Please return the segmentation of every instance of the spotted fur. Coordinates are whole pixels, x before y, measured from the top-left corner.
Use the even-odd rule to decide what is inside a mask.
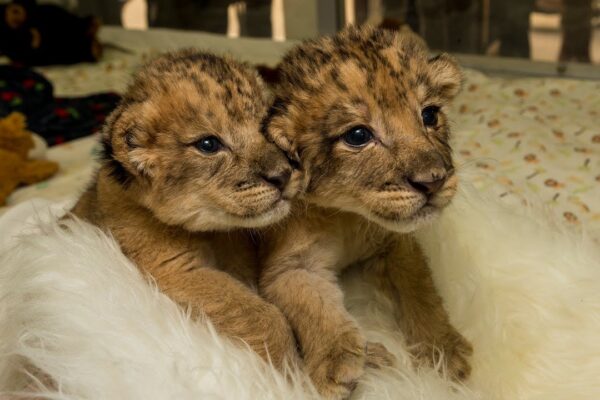
[[[438,348],[444,352],[446,365],[451,376],[461,379],[468,377],[470,369],[467,358],[471,351],[469,343],[452,327],[434,286],[424,255],[410,233],[425,223],[432,221],[453,197],[457,185],[449,142],[450,130],[446,114],[449,101],[458,93],[461,85],[461,72],[456,62],[446,54],[430,58],[426,46],[416,35],[369,28],[349,28],[335,35],[305,42],[289,52],[279,66],[279,80],[275,87],[276,100],[266,126],[266,132],[277,144],[298,155],[305,172],[307,191],[285,226],[273,232],[264,250],[260,287],[266,298],[281,308],[297,335],[309,374],[323,395],[336,399],[348,396],[367,364],[387,364],[392,359],[383,346],[368,343],[343,305],[343,296],[336,282],[336,274],[349,265],[359,262],[366,266],[370,276],[395,303],[400,327],[419,360],[432,363],[439,359]],[[365,127],[373,133],[373,140],[360,147],[348,145],[343,136],[353,127]],[[435,124],[426,126],[421,113],[429,105],[439,110]],[[435,186],[431,193],[423,190]]]
[[[163,55],[145,65],[135,75],[119,106],[109,117],[102,135],[103,152],[99,170],[90,187],[81,197],[73,210],[74,214],[111,233],[119,243],[123,252],[169,296],[184,307],[191,307],[193,317],[207,316],[220,332],[232,338],[244,340],[261,355],[280,367],[287,360],[295,358],[295,340],[286,320],[278,309],[260,298],[251,287],[256,287],[257,257],[253,234],[244,228],[258,228],[278,221],[289,213],[291,199],[299,189],[298,173],[292,169],[283,153],[260,133],[261,123],[268,110],[270,98],[255,70],[233,60],[189,49]],[[205,137],[216,137],[222,144],[215,153],[204,153],[198,145]]]

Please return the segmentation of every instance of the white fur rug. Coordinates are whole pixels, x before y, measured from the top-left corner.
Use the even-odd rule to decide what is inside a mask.
[[[218,337],[207,323],[192,323],[173,303],[145,282],[111,239],[85,223],[69,223],[69,233],[49,223],[22,224],[33,207],[39,215],[29,221],[49,218],[48,205],[42,202],[17,206],[0,219],[0,399],[22,388],[24,358],[53,378],[59,387],[36,388],[52,399],[302,399],[315,397],[304,386],[300,375],[292,385],[247,350]],[[348,306],[372,339],[384,342],[400,361],[397,369],[368,373],[354,395],[355,399],[449,400],[460,399],[600,399],[600,250],[592,241],[553,225],[543,212],[530,210],[525,215],[465,187],[438,223],[419,234],[432,263],[436,280],[455,325],[474,344],[473,374],[466,387],[458,387],[441,378],[432,370],[413,371],[385,302],[371,288],[357,268],[343,278]],[[15,232],[31,231],[14,238]]]

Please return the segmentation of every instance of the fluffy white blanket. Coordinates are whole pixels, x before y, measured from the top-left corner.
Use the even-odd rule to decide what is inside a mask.
[[[30,203],[16,207],[0,219],[0,398],[22,388],[24,360],[48,374],[59,386],[36,388],[54,399],[300,399],[315,397],[304,389],[301,376],[290,384],[251,353],[216,335],[208,323],[193,323],[172,302],[144,281],[134,266],[124,257],[112,239],[87,224],[70,222],[66,231],[49,222],[21,223],[33,208],[40,214],[33,220],[48,219],[52,213],[44,203]],[[420,232],[420,238],[430,259],[437,284],[455,325],[474,344],[473,374],[466,387],[457,387],[429,369],[413,370],[389,311],[389,305],[378,296],[357,268],[342,278],[348,306],[370,338],[384,342],[400,361],[398,368],[368,373],[355,392],[355,399],[600,399],[600,249],[586,238],[553,225],[541,210],[517,211],[464,187],[454,203],[435,225]]]

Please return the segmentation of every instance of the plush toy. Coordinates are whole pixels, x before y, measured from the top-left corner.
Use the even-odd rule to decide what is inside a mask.
[[[98,19],[93,17],[79,17],[56,5],[46,4],[37,5],[36,0],[13,0],[12,3],[0,5],[0,53],[4,54],[14,62],[29,65],[69,64],[87,61],[96,61],[102,56],[102,46],[96,37],[100,24]]]
[[[58,169],[58,164],[54,162],[45,160],[28,160],[28,152],[34,147],[34,143],[31,132],[26,129],[26,123],[24,115],[15,112],[0,120],[0,206],[5,204],[6,198],[21,184],[32,184],[46,179],[54,174]]]

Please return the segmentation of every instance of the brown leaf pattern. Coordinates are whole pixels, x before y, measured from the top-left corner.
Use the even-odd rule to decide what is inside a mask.
[[[544,78],[490,78],[480,73],[468,70],[466,74],[465,90],[459,95],[451,111],[454,122],[454,145],[459,166],[477,172],[472,174],[475,185],[498,194],[504,200],[520,207],[526,198],[538,200],[549,206],[566,225],[587,229],[600,243],[600,82]]]

